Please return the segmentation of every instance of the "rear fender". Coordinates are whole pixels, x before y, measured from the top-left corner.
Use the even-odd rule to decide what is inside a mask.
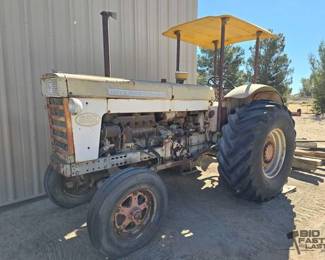
[[[261,84],[250,84],[248,85],[244,85],[237,87],[229,92],[224,98],[224,104],[227,108],[228,113],[230,113],[236,108],[251,103],[252,101],[265,99],[266,100],[271,100],[279,104],[283,105],[284,103],[282,98],[278,91],[273,87]]]

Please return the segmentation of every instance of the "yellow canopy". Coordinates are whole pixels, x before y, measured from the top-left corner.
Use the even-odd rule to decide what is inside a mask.
[[[180,30],[180,37],[182,41],[196,45],[205,48],[210,49],[214,49],[213,41],[218,40],[220,47],[221,29],[221,18],[225,17],[229,18],[226,25],[225,36],[225,45],[228,45],[240,42],[252,40],[256,39],[256,32],[259,31],[261,32],[260,39],[271,38],[277,37],[269,31],[260,27],[235,17],[230,15],[223,15],[221,16],[209,16],[201,18],[172,27],[167,31],[163,33],[164,36],[172,38],[176,38],[175,32]]]

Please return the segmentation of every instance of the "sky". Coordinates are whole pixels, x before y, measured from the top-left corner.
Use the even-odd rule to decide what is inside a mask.
[[[283,33],[286,38],[286,47],[285,51],[288,55],[292,62],[291,65],[294,69],[292,89],[293,87],[293,94],[298,93],[301,86],[301,78],[310,76],[310,68],[308,58],[310,54],[317,54],[318,47],[321,41],[325,41],[325,0],[198,0],[198,16],[201,17],[209,15],[213,15],[230,14],[251,22],[267,29],[271,29],[276,33]],[[240,44],[245,50],[246,54],[249,54],[248,49],[254,42],[250,42],[250,44]]]

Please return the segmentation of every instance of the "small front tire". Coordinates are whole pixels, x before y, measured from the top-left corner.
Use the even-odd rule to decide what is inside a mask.
[[[165,185],[157,174],[145,168],[128,168],[107,179],[101,188],[97,192],[92,201],[88,212],[87,223],[88,232],[92,243],[100,252],[107,256],[115,258],[124,256],[142,247],[150,241],[157,232],[162,218],[167,209],[167,193]]]
[[[46,171],[44,178],[44,188],[50,200],[55,204],[61,207],[66,208],[72,208],[90,201],[96,191],[96,186],[90,177],[91,176],[84,175],[67,178],[56,171],[50,166],[49,166]]]

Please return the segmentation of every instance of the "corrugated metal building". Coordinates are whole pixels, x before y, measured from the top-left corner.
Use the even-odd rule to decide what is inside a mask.
[[[6,204],[38,195],[43,192],[42,177],[47,166],[50,150],[48,135],[47,113],[45,109],[44,100],[40,93],[39,75],[53,70],[72,73],[103,75],[102,31],[100,11],[105,10],[117,11],[118,19],[110,22],[112,75],[116,77],[155,80],[163,78],[174,81],[176,42],[165,38],[160,34],[170,26],[196,18],[197,12],[197,0],[51,0],[2,0],[0,5],[0,205]],[[181,50],[181,69],[188,71],[192,75],[189,81],[193,83],[196,69],[195,48],[182,43]]]

